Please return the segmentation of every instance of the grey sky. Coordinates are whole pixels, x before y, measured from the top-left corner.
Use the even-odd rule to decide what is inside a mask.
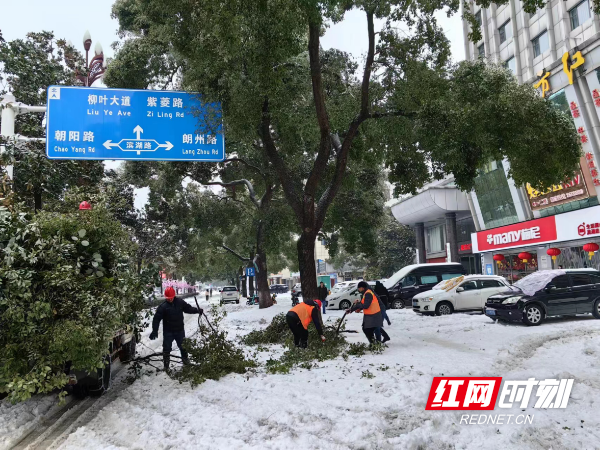
[[[86,28],[90,31],[94,44],[100,41],[107,56],[114,56],[110,45],[118,39],[117,35],[118,23],[110,17],[113,0],[99,0],[84,2],[80,0],[21,0],[17,1],[1,0],[3,4],[0,9],[0,28],[6,40],[23,38],[28,31],[38,31],[47,30],[54,31],[56,36],[68,39],[79,49],[83,51],[82,38]],[[344,21],[331,27],[323,39],[324,48],[335,47],[359,57],[366,52],[366,20],[363,13],[356,11],[348,12]],[[439,13],[437,17],[451,42],[453,59],[457,61],[464,59],[464,52],[461,23],[459,13],[448,19],[444,13]]]

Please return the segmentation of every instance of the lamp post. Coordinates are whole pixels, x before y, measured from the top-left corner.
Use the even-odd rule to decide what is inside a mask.
[[[83,82],[84,86],[89,87],[105,73],[106,67],[106,62],[104,58],[103,51],[101,44],[97,43],[94,49],[94,56],[90,62],[89,59],[89,51],[92,45],[92,41],[90,33],[87,29],[83,37],[83,44],[86,56],[86,73],[82,74],[78,70],[76,76],[79,81]]]

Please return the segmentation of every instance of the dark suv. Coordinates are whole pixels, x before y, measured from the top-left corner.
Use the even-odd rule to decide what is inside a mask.
[[[594,269],[568,269],[566,270],[550,270],[534,272],[515,283],[508,291],[489,297],[486,303],[485,314],[494,320],[521,321],[528,325],[540,325],[547,316],[570,315],[591,313],[600,320],[600,272]]]
[[[390,307],[396,309],[401,309],[407,306],[412,307],[412,298],[417,294],[431,289],[440,281],[465,275],[466,271],[460,263],[428,263],[426,264],[418,264],[406,266],[388,279],[384,283],[388,290],[390,295]]]

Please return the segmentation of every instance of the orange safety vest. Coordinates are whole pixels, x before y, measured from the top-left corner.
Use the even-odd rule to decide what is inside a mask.
[[[381,311],[379,304],[379,302],[376,296],[371,289],[365,291],[361,300],[361,302],[364,306],[364,299],[367,293],[371,293],[372,297],[372,301],[370,306],[366,309],[363,309],[364,314],[367,315],[372,315],[377,313]]]
[[[312,311],[314,308],[314,306],[311,306],[303,302],[301,302],[290,310],[291,311],[295,312],[298,316],[304,328],[307,329],[312,320]]]

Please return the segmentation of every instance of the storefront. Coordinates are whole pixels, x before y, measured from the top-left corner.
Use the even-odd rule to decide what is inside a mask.
[[[502,275],[513,282],[538,269],[592,267],[600,270],[600,256],[597,251],[590,251],[586,244],[600,244],[600,206],[592,207],[495,228],[472,234],[472,252],[481,254],[482,273]],[[592,245],[591,250],[598,250]]]

